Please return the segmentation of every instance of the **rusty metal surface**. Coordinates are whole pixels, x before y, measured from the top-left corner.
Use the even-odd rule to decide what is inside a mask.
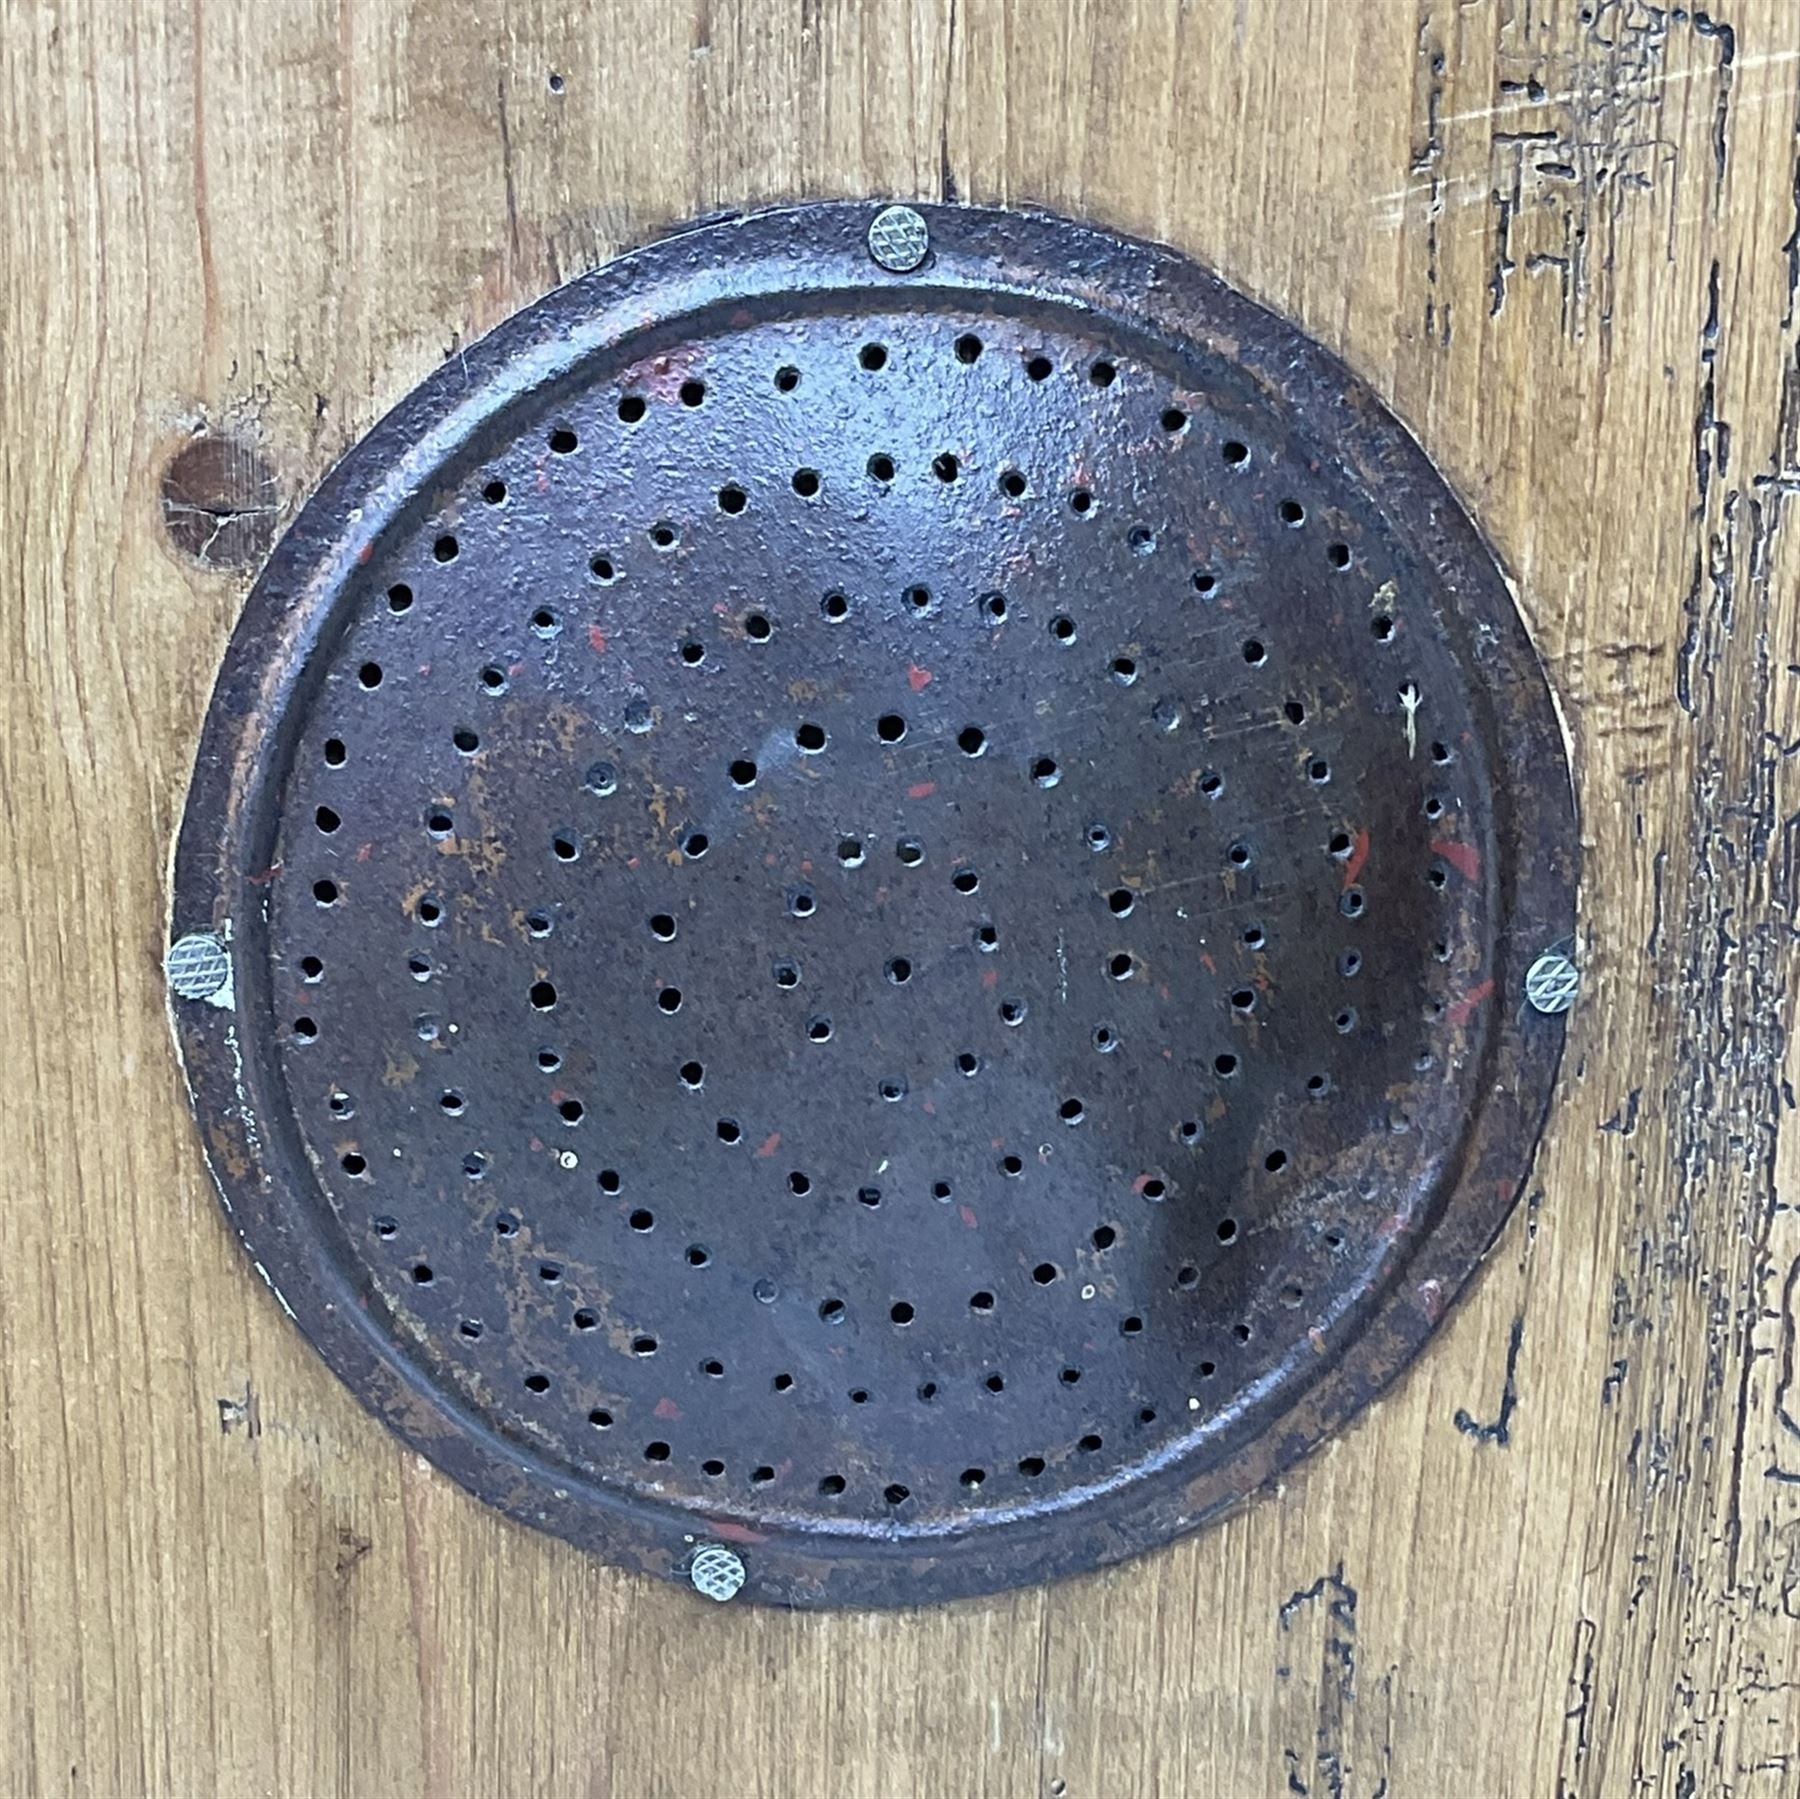
[[[304,1331],[373,1410],[483,1499],[629,1565],[684,1579],[697,1542],[737,1548],[748,1599],[798,1604],[909,1603],[1080,1570],[1171,1538],[1253,1491],[1363,1404],[1416,1351],[1503,1221],[1530,1161],[1564,1029],[1521,1003],[1526,966],[1572,932],[1576,837],[1567,770],[1547,691],[1501,577],[1447,488],[1375,398],[1318,347],[1172,252],[1040,215],[924,206],[932,250],[916,273],[888,274],[869,255],[870,206],[829,204],[712,223],[628,256],[524,312],[406,399],[334,472],[276,551],[245,612],[215,693],[180,842],[171,935],[215,930],[232,954],[231,1006],[172,1002],[206,1148],[237,1229]]]

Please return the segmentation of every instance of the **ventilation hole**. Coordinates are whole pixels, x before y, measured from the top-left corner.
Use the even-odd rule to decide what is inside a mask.
[[[596,554],[591,559],[589,565],[591,573],[603,584],[610,584],[617,579],[617,570],[611,559],[602,554]]]
[[[895,478],[896,470],[895,463],[891,457],[882,453],[876,453],[869,457],[866,467],[870,478],[881,483],[889,483]]]
[[[940,482],[947,484],[955,482],[960,475],[960,463],[957,456],[949,452],[943,452],[935,457],[932,464],[933,472]]]
[[[1028,1012],[1027,1003],[1021,1000],[1009,999],[1002,1001],[999,1007],[999,1014],[1003,1023],[1010,1027],[1016,1028],[1024,1022]]]
[[[895,957],[886,962],[884,971],[887,979],[891,984],[902,985],[909,981],[913,973],[911,961],[904,957]]]
[[[679,541],[679,529],[672,521],[660,520],[651,526],[648,534],[654,547],[661,551],[667,551],[673,549]]]
[[[1086,837],[1089,848],[1096,853],[1102,853],[1110,849],[1112,841],[1110,829],[1102,823],[1094,823],[1087,826]]]
[[[785,365],[777,369],[773,379],[778,391],[785,393],[791,392],[797,388],[801,379],[800,370],[790,365]]]
[[[1066,1124],[1076,1125],[1082,1122],[1085,1117],[1085,1106],[1079,1098],[1071,1097],[1065,1099],[1059,1106],[1059,1116]]]
[[[648,1443],[644,1451],[644,1456],[647,1461],[656,1462],[662,1462],[668,1460],[671,1453],[669,1445],[665,1442],[659,1440]]]
[[[1242,655],[1245,662],[1253,666],[1262,665],[1266,660],[1266,648],[1259,640],[1249,639],[1242,644]]]
[[[1361,916],[1366,906],[1365,896],[1360,888],[1354,886],[1345,890],[1339,897],[1339,910],[1345,917],[1354,918]],[[1442,885],[1444,876],[1442,869],[1434,869],[1430,871],[1436,885]]]
[[[1054,759],[1047,756],[1040,756],[1033,759],[1030,765],[1030,776],[1034,783],[1041,788],[1052,788],[1060,782],[1061,773]]]
[[[1135,554],[1147,555],[1153,552],[1156,546],[1156,534],[1147,526],[1140,523],[1129,528],[1126,538],[1127,545]],[[1119,672],[1115,663],[1115,673]]]
[[[407,583],[397,582],[387,589],[387,601],[390,611],[396,614],[402,614],[409,610],[415,601],[413,591]],[[503,485],[495,483],[499,488],[500,498],[504,498],[505,490]]]
[[[1167,1182],[1159,1176],[1147,1174],[1139,1178],[1139,1189],[1144,1199],[1154,1202],[1163,1200],[1167,1194]]]
[[[719,490],[717,497],[718,508],[725,513],[734,516],[743,512],[748,505],[748,496],[743,488],[734,484],[728,484]]]
[[[969,1305],[971,1310],[982,1314],[991,1313],[995,1306],[995,1297],[989,1290],[979,1290],[970,1297]]]
[[[1043,1458],[1035,1455],[1028,1455],[1017,1463],[1019,1473],[1026,1478],[1034,1479],[1042,1475],[1045,1470],[1046,1464]]]
[[[833,1026],[830,1019],[822,1016],[811,1019],[807,1024],[806,1033],[810,1041],[817,1043],[829,1042],[833,1034]]]
[[[1394,621],[1390,615],[1378,614],[1371,620],[1370,629],[1376,640],[1384,643],[1390,641],[1394,634]]]
[[[1238,1226],[1234,1218],[1226,1217],[1220,1220],[1216,1228],[1216,1235],[1219,1242],[1225,1244],[1233,1242],[1238,1234]]]
[[[690,378],[682,383],[679,389],[679,397],[683,405],[692,408],[697,408],[704,402],[706,391],[704,382],[696,378]]]
[[[505,692],[509,685],[509,679],[505,670],[498,665],[490,664],[481,669],[479,677],[480,683],[486,692],[497,695]]]
[[[1241,988],[1233,991],[1230,1000],[1233,1009],[1241,1014],[1248,1014],[1254,1011],[1257,1001],[1257,997],[1253,989]]]
[[[921,584],[913,584],[906,589],[903,596],[906,604],[916,616],[922,616],[930,612],[933,606],[933,597],[929,588]]]
[[[1331,768],[1329,762],[1322,758],[1315,758],[1309,762],[1307,771],[1309,780],[1316,785],[1328,784],[1331,777]]]
[[[1043,381],[1053,373],[1053,365],[1049,358],[1040,353],[1027,356],[1025,363],[1025,372],[1031,381]]]
[[[833,1497],[840,1495],[844,1492],[846,1484],[843,1476],[833,1474],[823,1477],[818,1484],[818,1491],[822,1496]]]
[[[791,479],[791,484],[795,492],[802,497],[808,498],[815,497],[820,491],[821,481],[817,470],[803,466],[795,471]]]
[[[681,845],[684,855],[690,860],[698,860],[706,855],[710,846],[710,840],[704,832],[692,831],[685,836]]]
[[[909,1302],[897,1301],[890,1307],[890,1319],[897,1326],[906,1326],[911,1324],[915,1317],[915,1309]]]
[[[682,1064],[678,1072],[682,1084],[690,1090],[698,1091],[704,1084],[704,1065],[696,1060],[690,1060]]]
[[[1009,1178],[1017,1178],[1022,1175],[1024,1166],[1022,1158],[1014,1153],[1007,1153],[1000,1158],[999,1166],[1001,1173]]]
[[[1055,640],[1066,645],[1074,642],[1077,635],[1077,626],[1071,617],[1058,614],[1050,620],[1049,630]]]
[[[972,1051],[963,1051],[956,1056],[955,1061],[958,1072],[966,1078],[972,1078],[979,1072],[982,1065],[980,1057]]]
[[[347,758],[347,748],[341,740],[333,738],[325,741],[322,751],[323,758],[327,765],[335,767],[343,765]]]
[[[840,622],[849,614],[850,604],[846,596],[840,592],[832,591],[823,596],[821,603],[821,610],[828,621],[834,623]]]
[[[1320,1098],[1329,1093],[1331,1085],[1330,1078],[1327,1074],[1320,1072],[1312,1075],[1306,1080],[1306,1091],[1313,1097]]]
[[[1338,1033],[1347,1035],[1355,1030],[1358,1020],[1356,1008],[1345,1008],[1336,1015],[1333,1022]]]
[[[773,1377],[772,1384],[773,1389],[778,1392],[786,1392],[792,1389],[795,1384],[794,1377],[787,1373],[779,1373]]]
[[[977,603],[982,614],[995,623],[1003,622],[1007,615],[1008,605],[1005,597],[1001,592],[994,591],[981,595]]]
[[[1250,453],[1248,447],[1238,440],[1226,440],[1221,446],[1221,456],[1228,466],[1241,469],[1250,462]]]
[[[933,1199],[941,1203],[946,1203],[951,1199],[953,1191],[952,1183],[946,1180],[939,1180],[932,1183],[931,1191]]]
[[[1195,592],[1202,596],[1209,596],[1215,592],[1218,584],[1216,575],[1206,570],[1195,570],[1191,577],[1191,584]]]
[[[591,793],[599,797],[607,797],[614,793],[617,787],[617,773],[612,764],[599,762],[590,766],[584,777],[584,787]]]
[[[306,1015],[294,1019],[291,1029],[291,1033],[295,1040],[301,1043],[309,1043],[315,1041],[320,1033],[316,1021]]]
[[[1278,1148],[1269,1152],[1264,1159],[1264,1165],[1266,1170],[1271,1173],[1279,1173],[1287,1167],[1289,1158],[1284,1150]]]
[[[1091,1240],[1095,1249],[1101,1251],[1109,1250],[1117,1240],[1117,1231],[1112,1225],[1101,1225],[1094,1230]]]
[[[1027,478],[1020,471],[1010,469],[1002,472],[997,483],[1001,491],[1007,498],[1016,500],[1025,496],[1028,488]]]
[[[895,852],[898,860],[905,866],[914,867],[923,861],[925,853],[923,846],[914,839],[902,839],[897,843]]]
[[[1183,1290],[1191,1290],[1199,1284],[1199,1270],[1191,1264],[1184,1264],[1176,1272],[1176,1286]]]
[[[955,871],[951,878],[951,884],[957,892],[965,895],[974,893],[979,890],[980,880],[978,872],[969,868],[962,868]]]
[[[1144,1327],[1142,1318],[1135,1315],[1129,1315],[1121,1321],[1119,1329],[1122,1335],[1130,1337],[1141,1334]]]
[[[1059,1277],[1060,1270],[1053,1264],[1047,1262],[1038,1264],[1034,1269],[1032,1277],[1035,1283],[1041,1286],[1046,1286],[1055,1282]]]
[[[1297,527],[1303,523],[1306,515],[1304,507],[1297,499],[1285,498],[1278,503],[1277,513],[1282,523],[1290,527]]]
[[[797,746],[804,754],[815,754],[822,752],[826,745],[827,735],[824,728],[815,723],[807,722],[800,725],[794,733],[794,740]]]
[[[1119,952],[1110,957],[1107,966],[1108,975],[1115,981],[1124,981],[1132,978],[1136,970],[1135,959],[1127,952]]]
[[[959,1483],[965,1490],[974,1491],[979,1489],[986,1479],[985,1471],[979,1467],[970,1467],[963,1470],[958,1477]]]
[[[997,950],[999,941],[997,928],[990,922],[984,922],[976,926],[973,936],[976,947],[983,953],[992,953]]]
[[[448,563],[455,560],[459,553],[459,545],[455,535],[443,534],[436,539],[433,546],[433,556],[439,563]]]
[[[1171,406],[1162,412],[1160,422],[1164,431],[1172,434],[1182,432],[1188,424],[1188,414],[1180,408]]]
[[[1084,516],[1092,510],[1094,503],[1092,491],[1084,487],[1077,487],[1071,493],[1069,499],[1070,510],[1079,516]]]
[[[361,686],[367,690],[372,690],[380,686],[383,679],[383,670],[378,663],[371,661],[361,664],[358,673],[358,678]]]
[[[1349,544],[1339,541],[1328,544],[1325,552],[1327,561],[1333,569],[1341,571],[1350,568],[1353,558]]]
[[[322,879],[314,883],[312,891],[316,903],[323,907],[332,906],[338,902],[340,895],[338,885],[330,879]]]
[[[630,1227],[634,1232],[646,1233],[654,1229],[655,1221],[654,1214],[646,1209],[640,1208],[631,1212],[628,1221]]]
[[[617,417],[626,424],[634,424],[642,420],[646,411],[646,402],[640,394],[628,393],[620,398],[617,404]]]
[[[904,1099],[908,1089],[904,1080],[889,1076],[878,1083],[878,1093],[886,1103],[897,1103]]]
[[[577,1331],[586,1332],[599,1328],[600,1320],[598,1314],[589,1308],[577,1308],[572,1316],[572,1324]]]
[[[1003,1375],[996,1371],[986,1376],[983,1383],[987,1391],[997,1395],[1005,1390],[1005,1380]]]
[[[428,1264],[418,1263],[411,1268],[411,1278],[416,1285],[428,1285],[433,1284],[435,1277],[434,1272]]]
[[[1096,1026],[1092,1039],[1095,1049],[1103,1054],[1111,1054],[1117,1050],[1119,1041],[1117,1033],[1113,1028],[1107,1025]]]
[[[755,643],[767,642],[772,635],[773,629],[771,621],[764,613],[753,612],[746,615],[741,623],[746,638]]]
[[[1362,957],[1360,952],[1352,948],[1341,953],[1337,959],[1337,971],[1341,977],[1352,978],[1358,974],[1362,966]]]
[[[575,432],[567,427],[559,427],[551,432],[548,440],[550,449],[558,455],[567,455],[573,453],[578,447],[578,440]]]
[[[820,1304],[818,1311],[819,1317],[823,1322],[834,1325],[842,1322],[846,1314],[846,1307],[842,1300],[835,1298],[828,1298]]]
[[[765,1484],[775,1479],[775,1469],[767,1465],[760,1465],[752,1470],[751,1477],[752,1482],[758,1484]]]
[[[557,1002],[557,993],[553,984],[546,980],[540,980],[532,985],[529,992],[530,1005],[537,1010],[548,1010],[554,1007]]]
[[[738,1143],[742,1136],[742,1129],[738,1122],[728,1117],[717,1121],[715,1129],[718,1140],[723,1144],[732,1145]]]
[[[778,961],[773,968],[773,977],[778,987],[785,989],[791,989],[798,985],[801,977],[798,965],[790,961]]]
[[[562,1056],[556,1051],[549,1048],[539,1049],[536,1060],[541,1071],[554,1072],[562,1065]]]
[[[850,837],[841,838],[837,847],[837,857],[841,865],[852,868],[861,866],[866,859],[866,849],[861,839]]]

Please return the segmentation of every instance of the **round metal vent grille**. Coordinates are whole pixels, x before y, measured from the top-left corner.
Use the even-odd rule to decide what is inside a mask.
[[[913,1601],[1091,1566],[1187,1529],[1260,1484],[1358,1406],[1413,1352],[1495,1233],[1528,1166],[1564,1026],[1523,1006],[1525,968],[1572,932],[1575,831],[1567,771],[1547,692],[1501,578],[1451,495],[1395,421],[1323,351],[1171,252],[1042,216],[924,207],[921,265],[891,273],[870,254],[870,206],[826,205],[712,224],[634,254],[542,301],[426,383],[347,457],[280,546],[249,604],[216,693],[180,846],[173,934],[222,940],[221,989],[197,994],[188,946],[176,1018],[212,1165],[257,1262],[331,1362],[387,1421],[485,1499],[632,1564],[678,1574],[713,1540],[740,1552],[746,1596],[792,1603]]]

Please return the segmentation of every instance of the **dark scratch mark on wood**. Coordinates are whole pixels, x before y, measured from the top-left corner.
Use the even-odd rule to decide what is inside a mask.
[[[1496,1417],[1492,1423],[1479,1423],[1466,1408],[1458,1408],[1453,1421],[1458,1430],[1482,1442],[1492,1442],[1504,1448],[1510,1443],[1510,1425],[1517,1403],[1516,1376],[1524,1329],[1524,1319],[1521,1313],[1515,1317],[1510,1328],[1502,1392]]]

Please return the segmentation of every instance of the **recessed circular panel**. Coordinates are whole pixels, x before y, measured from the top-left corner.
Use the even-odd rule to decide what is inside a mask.
[[[215,695],[180,845],[172,937],[211,932],[229,948],[230,980],[173,1002],[198,1114],[235,1224],[303,1330],[379,1415],[481,1497],[632,1566],[679,1573],[708,1542],[736,1550],[746,1597],[800,1604],[909,1602],[1080,1570],[1182,1532],[1254,1489],[1363,1403],[1414,1352],[1501,1223],[1528,1165],[1564,1027],[1522,1006],[1525,967],[1572,932],[1575,832],[1567,771],[1547,692],[1502,579],[1454,499],[1398,424],[1324,351],[1171,252],[1043,216],[927,207],[924,264],[891,274],[869,252],[870,206],[828,204],[714,224],[635,253],[531,307],[425,384],[348,456],[279,547],[248,605]]]

